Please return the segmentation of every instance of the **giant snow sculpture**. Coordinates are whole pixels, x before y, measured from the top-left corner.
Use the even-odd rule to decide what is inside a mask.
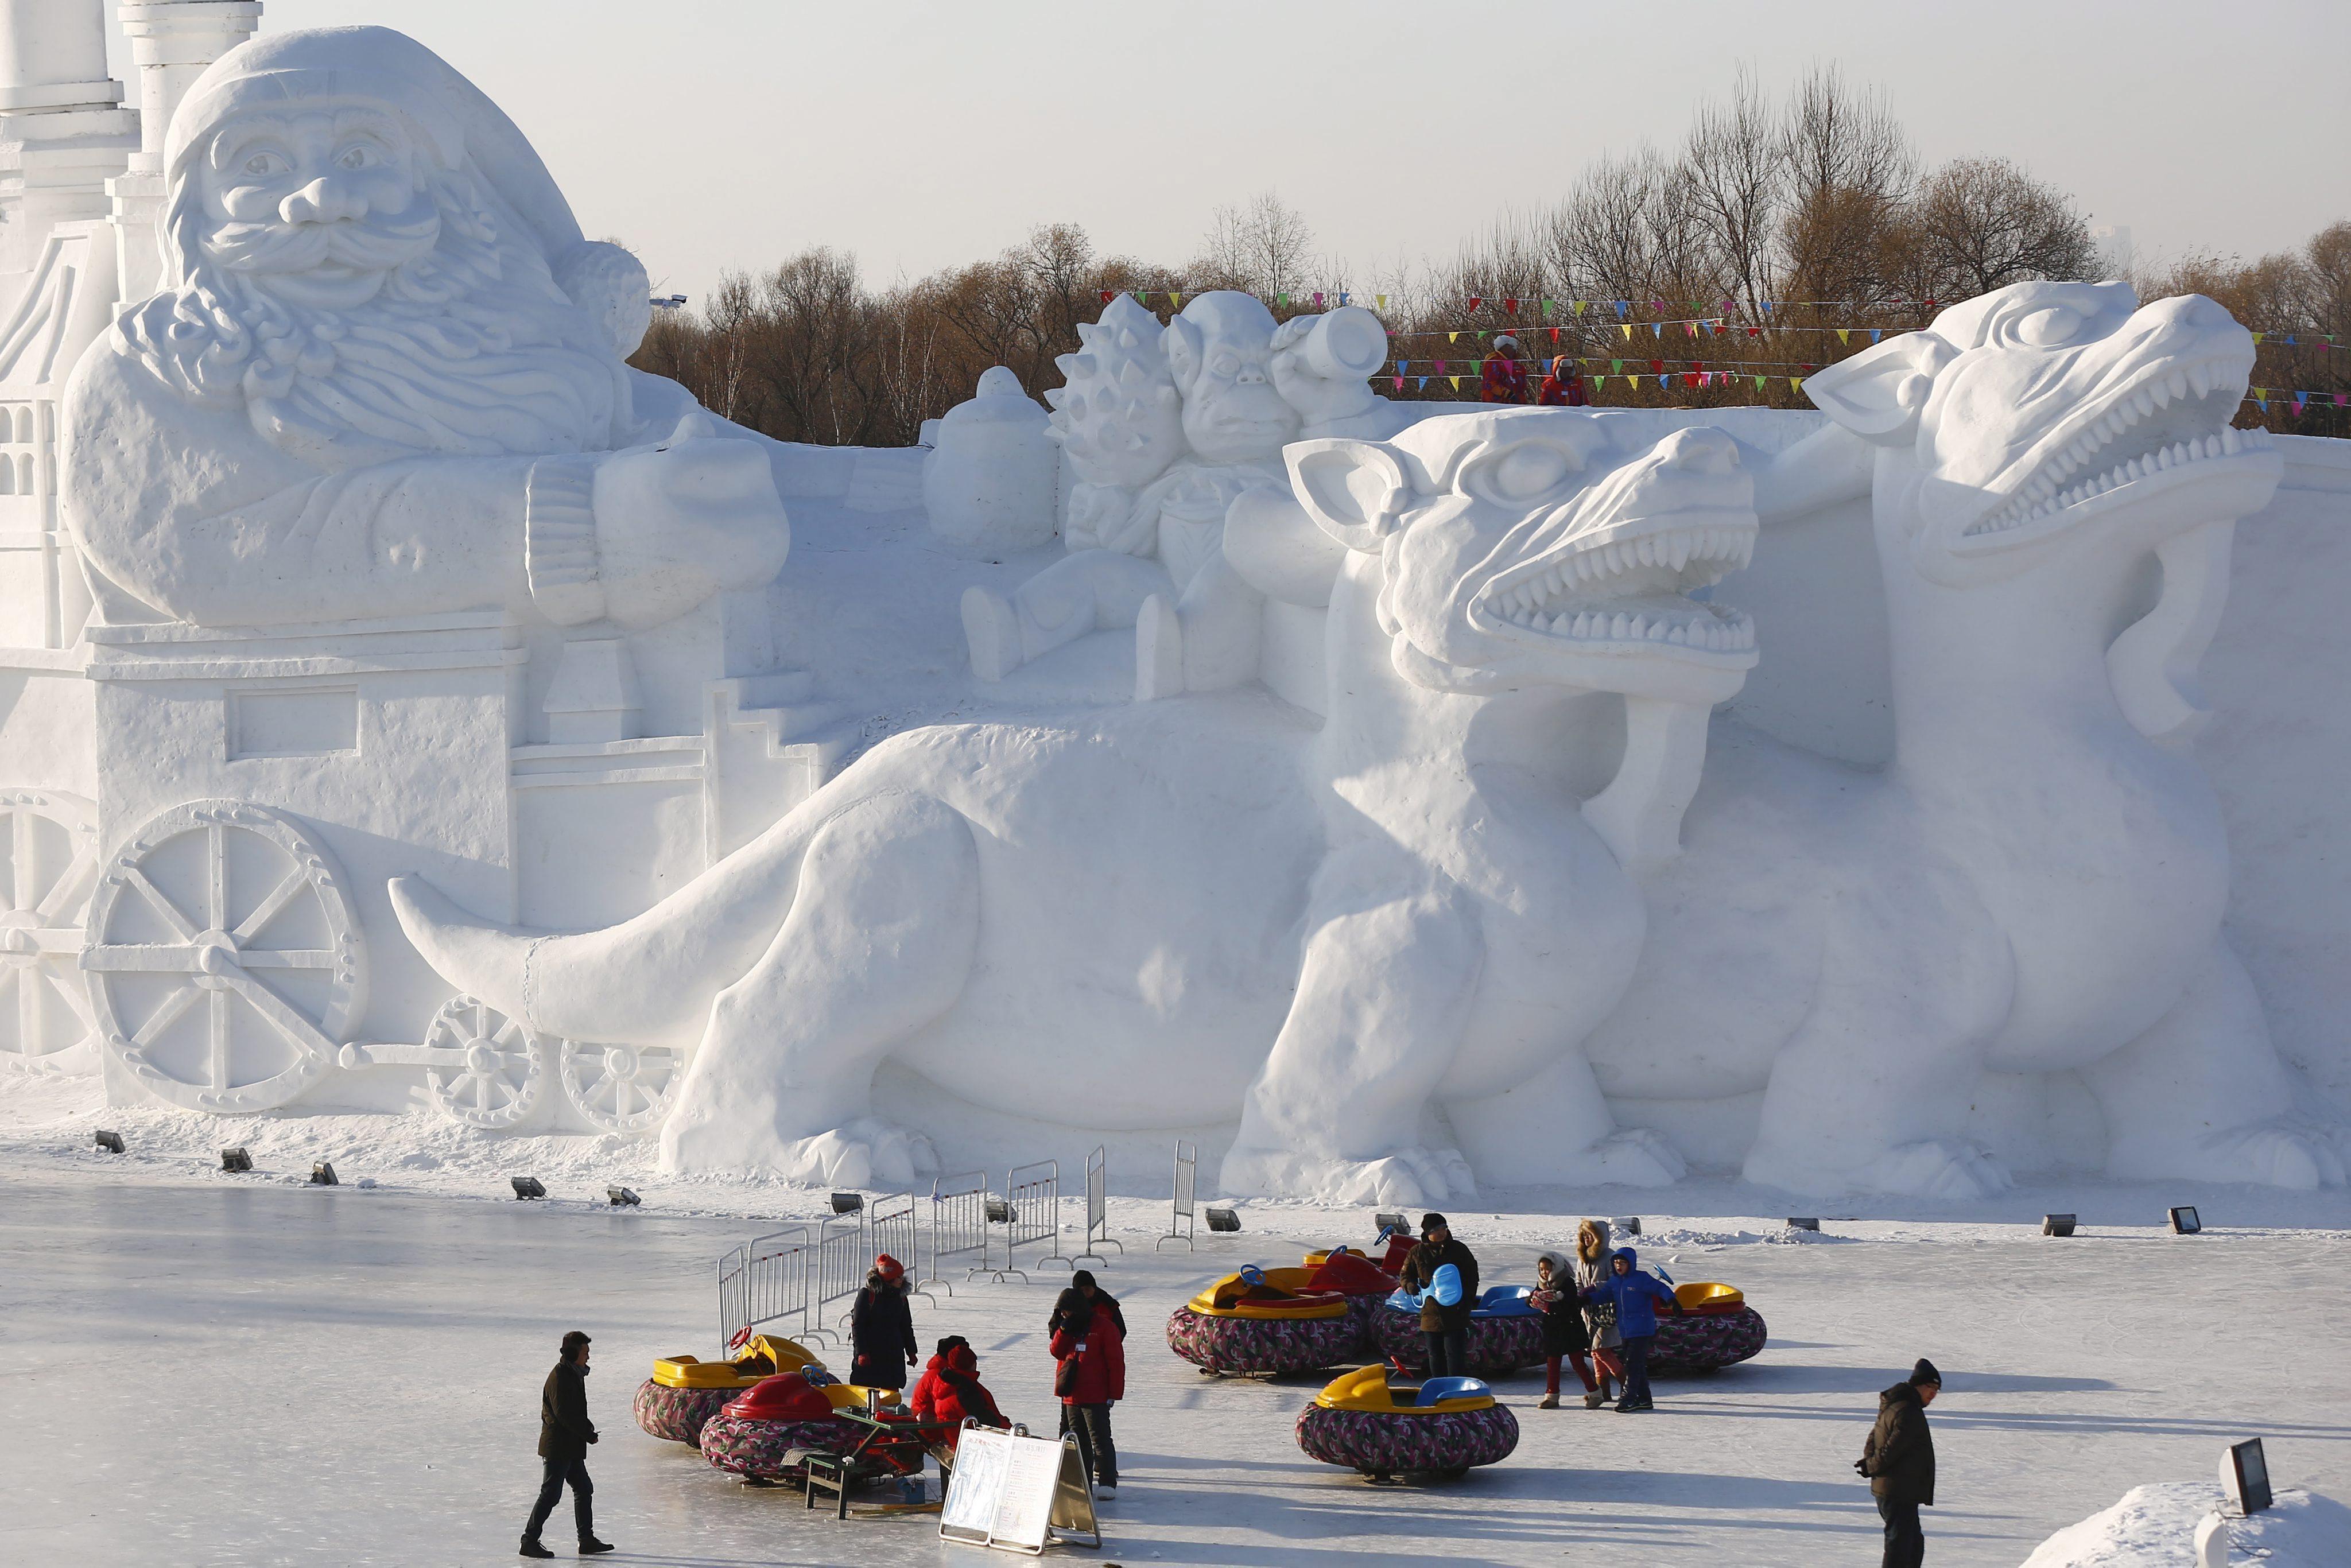
[[[2137,306],[2126,285],[2023,284],[1977,298],[1808,379],[1806,389],[1865,459],[1893,641],[1896,749],[1890,768],[1868,777],[1731,726],[1719,730],[1687,825],[1688,852],[1647,871],[1651,930],[1632,991],[1590,1047],[1610,1094],[1675,1102],[1762,1091],[1761,1128],[1744,1167],[1749,1177],[1802,1191],[1974,1196],[2007,1184],[2005,1173],[1961,1134],[1984,1074],[2077,1071],[2104,1113],[2109,1172],[2309,1186],[2343,1181],[2341,1125],[2302,1114],[2242,967],[2220,937],[2229,854],[2216,800],[2199,766],[2167,742],[2197,717],[2192,675],[2219,620],[2234,521],[2267,503],[2282,467],[2266,434],[2230,429],[2254,359],[2251,335],[2214,303],[2195,296]],[[2160,596],[2145,602],[2149,569],[2159,570]]]
[[[1059,1106],[1107,1128],[1240,1120],[1222,1176],[1228,1190],[1410,1203],[1466,1190],[1486,1154],[1522,1180],[1665,1182],[1682,1167],[1660,1138],[1614,1129],[1576,1041],[1614,1006],[1641,948],[1642,904],[1606,840],[1547,779],[1546,745],[1607,693],[1708,705],[1734,692],[1755,658],[1743,616],[1683,597],[1745,562],[1756,524],[1729,438],[1604,414],[1524,410],[1422,423],[1388,444],[1322,439],[1288,452],[1299,496],[1347,556],[1330,601],[1328,718],[1320,730],[1215,700],[1147,705],[1061,727],[942,726],[885,741],[759,839],[641,918],[583,936],[517,934],[469,917],[421,880],[394,886],[410,936],[449,980],[540,1030],[699,1048],[663,1143],[674,1169],[767,1169],[808,1181],[905,1182],[927,1162],[923,1138],[873,1116],[873,1071],[894,1059],[969,1102],[1012,1113]],[[1459,1150],[1426,1131],[1440,1106],[1462,1137]]]

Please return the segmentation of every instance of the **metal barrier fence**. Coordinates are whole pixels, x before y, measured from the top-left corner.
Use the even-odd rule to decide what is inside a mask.
[[[835,1337],[823,1325],[847,1322],[849,1310],[845,1306],[837,1319],[830,1310],[835,1302],[845,1302],[862,1288],[872,1260],[866,1249],[862,1213],[828,1218],[820,1224],[811,1251],[810,1331],[828,1338]]]
[[[866,1221],[866,1250],[874,1257],[886,1253],[898,1260],[905,1270],[905,1291],[909,1296],[919,1295],[936,1300],[924,1286],[921,1271],[921,1228],[918,1222],[916,1198],[910,1193],[878,1198],[863,1209]]]
[[[1174,1190],[1170,1232],[1159,1239],[1155,1250],[1170,1241],[1180,1240],[1190,1249],[1194,1249],[1196,1226],[1195,1194],[1196,1176],[1196,1147],[1191,1142],[1177,1140],[1175,1148],[1174,1171]]]
[[[739,1340],[754,1330],[773,1324],[793,1339],[810,1333],[810,1261],[813,1250],[808,1228],[797,1227],[753,1239],[721,1260],[716,1269],[722,1354],[731,1354]]]
[[[1020,1246],[1044,1244],[1049,1249],[1036,1259],[1040,1265],[1058,1261],[1074,1271],[1076,1261],[1059,1253],[1060,1211],[1060,1183],[1057,1160],[1046,1160],[1011,1169],[1007,1177],[1007,1198],[1010,1210],[1007,1253],[1008,1263],[1017,1261],[1017,1251]]]
[[[977,1259],[976,1263],[967,1264],[967,1281],[987,1270],[987,1186],[985,1171],[978,1171],[935,1180],[931,1201],[931,1273],[920,1281],[946,1285],[952,1296],[952,1286],[937,1272],[959,1259]]]
[[[1107,1267],[1107,1260],[1096,1249],[1099,1245],[1111,1245],[1123,1253],[1123,1244],[1108,1235],[1106,1206],[1106,1147],[1099,1145],[1088,1156],[1085,1171],[1085,1208],[1086,1228],[1084,1247],[1077,1258],[1081,1260],[1090,1259]]]

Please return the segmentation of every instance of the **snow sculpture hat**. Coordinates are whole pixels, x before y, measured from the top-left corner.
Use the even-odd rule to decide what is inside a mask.
[[[456,171],[470,165],[486,189],[534,238],[559,288],[593,319],[622,359],[633,352],[651,319],[650,285],[641,263],[620,246],[587,241],[566,198],[528,140],[496,103],[441,57],[404,34],[380,26],[300,29],[253,38],[225,54],[193,82],[168,127],[163,155],[167,187],[177,191],[194,157],[221,126],[246,111],[364,106],[393,112],[442,166]],[[166,227],[165,245],[176,252],[178,237]]]

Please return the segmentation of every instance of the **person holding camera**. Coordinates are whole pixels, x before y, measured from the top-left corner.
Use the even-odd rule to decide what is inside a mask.
[[[1057,1362],[1054,1390],[1062,1406],[1061,1431],[1076,1433],[1083,1462],[1102,1497],[1113,1497],[1117,1484],[1117,1456],[1109,1416],[1112,1405],[1123,1396],[1125,1324],[1119,1303],[1098,1285],[1090,1270],[1076,1270],[1071,1286],[1061,1292],[1049,1318],[1051,1354]]]

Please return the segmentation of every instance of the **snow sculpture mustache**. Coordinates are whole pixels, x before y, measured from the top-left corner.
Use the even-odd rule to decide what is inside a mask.
[[[1753,651],[1615,635],[1614,581],[1682,620],[1729,621],[1681,596],[1742,560],[1755,527],[1748,484],[1728,436],[1580,411],[1524,409],[1424,422],[1390,443],[1321,440],[1289,449],[1296,506],[1262,516],[1274,528],[1308,517],[1346,556],[1329,602],[1329,722],[1238,722],[1228,703],[1196,698],[1116,709],[1061,727],[977,725],[921,728],[886,740],[752,842],[634,921],[575,936],[505,930],[470,915],[416,877],[392,883],[393,904],[416,947],[451,983],[550,1033],[699,1047],[663,1137],[665,1166],[855,1184],[907,1182],[930,1160],[927,1140],[873,1114],[872,1074],[888,1059],[978,1105],[1102,1130],[1240,1122],[1221,1180],[1227,1190],[1411,1204],[1474,1190],[1473,1166],[1508,1180],[1667,1182],[1682,1166],[1660,1138],[1615,1129],[1575,1042],[1614,1005],[1641,946],[1642,908],[1606,835],[1544,771],[1545,715],[1638,688],[1704,706],[1738,688]],[[1520,587],[1561,572],[1583,585],[1585,625],[1536,627]],[[1622,570],[1626,539],[1655,561],[1661,547],[1678,563]],[[1447,674],[1399,650],[1441,644]],[[1436,1110],[1451,1116],[1461,1148],[1437,1131]]]

